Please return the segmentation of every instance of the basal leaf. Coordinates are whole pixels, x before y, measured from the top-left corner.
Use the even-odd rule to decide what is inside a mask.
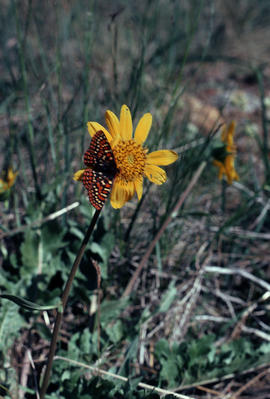
[[[109,328],[106,329],[106,333],[107,333],[111,341],[116,344],[117,343],[120,341],[123,335],[123,325],[121,321],[122,320],[116,320],[116,322],[112,324],[110,324]]]
[[[40,305],[20,297],[14,295],[6,294],[0,294],[0,298],[6,299],[18,305],[19,306],[28,310],[34,310],[41,311],[55,309],[59,306],[57,305],[52,305],[46,306]]]

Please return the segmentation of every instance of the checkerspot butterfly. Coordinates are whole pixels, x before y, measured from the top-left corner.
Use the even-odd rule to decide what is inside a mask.
[[[84,155],[84,163],[88,168],[83,172],[82,181],[84,186],[88,192],[88,196],[91,204],[98,210],[101,210],[111,190],[114,178],[117,172],[117,169],[113,153],[109,143],[105,135],[102,131],[98,131],[92,138],[90,145]]]

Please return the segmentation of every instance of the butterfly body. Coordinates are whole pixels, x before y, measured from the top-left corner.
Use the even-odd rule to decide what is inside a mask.
[[[98,210],[101,210],[111,190],[114,178],[117,172],[117,168],[112,150],[108,141],[105,135],[102,131],[98,131],[93,137],[89,147],[84,156],[84,162],[87,167],[83,174],[82,181],[84,186],[88,192],[88,196],[91,204]]]

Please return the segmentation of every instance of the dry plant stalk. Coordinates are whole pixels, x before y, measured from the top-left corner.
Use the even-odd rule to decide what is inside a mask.
[[[172,341],[181,341],[184,337],[188,328],[188,324],[192,314],[192,310],[193,310],[195,306],[201,290],[203,276],[205,271],[206,266],[211,258],[212,254],[211,251],[205,259],[201,267],[200,266],[200,259],[207,246],[207,243],[204,243],[200,248],[197,254],[196,259],[196,268],[198,271],[192,287],[186,296],[188,298],[190,298],[188,303],[187,303],[184,311],[181,315],[180,321],[178,326],[173,328],[173,332]],[[178,322],[176,320],[175,324]]]
[[[268,374],[270,374],[270,368],[267,368],[267,369],[263,371],[253,378],[247,383],[236,391],[231,397],[231,399],[236,399],[246,390],[257,382],[264,376]]]

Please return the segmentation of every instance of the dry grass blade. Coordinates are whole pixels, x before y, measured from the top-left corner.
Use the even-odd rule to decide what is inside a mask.
[[[127,383],[128,379],[128,378],[109,372],[103,370],[96,367],[90,366],[80,362],[76,361],[60,356],[55,356],[55,360],[59,359],[70,363],[86,369],[90,370],[96,374],[101,376],[105,376],[117,379]],[[143,383],[139,382],[141,383],[138,383],[138,387],[139,387],[156,392],[163,395],[168,395],[168,394],[172,395],[177,398],[182,399],[194,399],[193,397],[180,394],[167,390],[156,387],[148,384]]]
[[[185,390],[198,387],[199,386],[207,385],[212,384],[218,383],[222,381],[224,381],[235,378],[236,376],[245,375],[256,372],[257,371],[264,368],[263,372],[262,370],[259,375],[262,373],[266,374],[265,373],[265,368],[267,368],[268,371],[269,369],[269,364],[264,364],[254,368],[252,368],[244,371],[238,374],[233,373],[233,374],[224,375],[223,377],[219,378],[214,378],[207,380],[203,381],[199,381],[192,384],[186,384],[182,386],[175,389],[175,391]]]
[[[185,335],[188,327],[188,323],[192,314],[192,310],[196,304],[198,298],[201,290],[202,281],[205,270],[206,265],[209,261],[211,257],[211,253],[207,256],[201,267],[200,265],[200,259],[207,246],[207,243],[204,243],[199,250],[196,257],[196,269],[198,270],[198,274],[194,281],[193,285],[191,289],[187,295],[189,296],[189,300],[186,305],[183,313],[178,313],[182,315],[181,316],[178,326],[173,329],[173,334],[172,339],[175,341],[181,341]]]
[[[245,278],[250,280],[259,285],[268,291],[270,291],[270,284],[263,280],[242,269],[230,268],[224,268],[217,266],[206,266],[205,270],[206,272],[224,274],[236,274],[240,275]]]
[[[255,239],[270,240],[270,233],[261,233],[250,231],[244,230],[238,227],[231,227],[227,229],[226,228],[226,233],[234,234],[238,236],[239,237],[247,238],[251,239]],[[211,229],[212,231],[217,232],[220,230],[218,227],[212,226]]]

